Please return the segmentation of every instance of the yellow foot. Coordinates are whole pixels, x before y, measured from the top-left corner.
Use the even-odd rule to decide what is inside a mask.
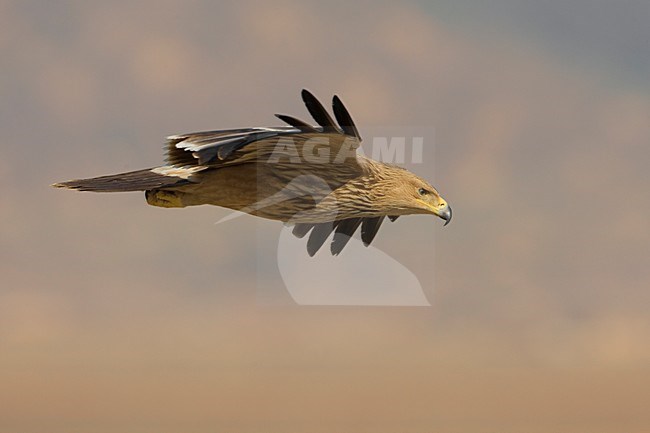
[[[159,190],[149,190],[145,192],[145,196],[147,201],[149,205],[155,206],[169,208],[185,207],[182,202],[182,193],[173,191]]]

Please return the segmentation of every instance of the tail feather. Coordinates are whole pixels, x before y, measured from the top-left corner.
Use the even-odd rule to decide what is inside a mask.
[[[185,178],[161,174],[154,171],[156,169],[144,169],[131,172],[85,179],[72,180],[53,184],[52,187],[73,189],[81,191],[104,192],[115,192],[142,191],[173,186],[180,186],[191,182]]]

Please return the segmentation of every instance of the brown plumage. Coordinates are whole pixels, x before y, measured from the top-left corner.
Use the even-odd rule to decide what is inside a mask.
[[[308,254],[314,255],[333,232],[330,248],[332,254],[339,254],[357,229],[361,227],[361,239],[365,246],[371,244],[386,216],[393,222],[399,215],[420,214],[434,214],[449,222],[452,210],[432,185],[405,169],[366,158],[356,152],[362,138],[349,113],[338,97],[334,96],[332,105],[337,124],[316,98],[308,90],[302,90],[302,97],[308,110],[319,126],[313,126],[301,120],[285,115],[275,115],[290,125],[283,127],[235,129],[192,133],[168,137],[167,165],[126,173],[58,183],[52,186],[95,192],[145,191],[146,200],[151,205],[165,207],[180,207],[211,204],[294,225],[293,233],[300,238],[310,234],[307,243]]]

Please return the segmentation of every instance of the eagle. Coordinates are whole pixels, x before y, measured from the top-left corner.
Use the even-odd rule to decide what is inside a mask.
[[[154,206],[173,208],[210,204],[281,222],[293,227],[292,233],[299,238],[307,237],[307,252],[311,257],[323,246],[333,232],[329,252],[339,255],[359,227],[364,246],[370,245],[385,219],[395,221],[399,216],[415,214],[432,214],[444,220],[446,226],[452,219],[452,209],[430,183],[402,167],[371,159],[356,151],[363,140],[351,116],[339,97],[335,95],[332,100],[332,109],[336,122],[313,94],[304,88],[301,93],[304,104],[316,123],[312,124],[288,115],[276,114],[287,126],[232,129],[187,133],[167,137],[166,164],[157,167],[98,177],[60,182],[51,186],[82,191],[109,192],[144,191],[147,203]]]

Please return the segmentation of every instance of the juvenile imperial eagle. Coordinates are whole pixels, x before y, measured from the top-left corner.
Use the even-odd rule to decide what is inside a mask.
[[[361,226],[361,241],[368,247],[386,217],[393,221],[402,215],[419,214],[434,214],[449,223],[452,216],[451,207],[428,182],[403,168],[370,159],[356,152],[361,142],[361,136],[348,111],[337,96],[333,96],[332,107],[337,124],[317,99],[308,90],[302,90],[302,99],[318,126],[314,126],[288,115],[276,114],[278,118],[291,126],[245,128],[180,134],[168,137],[166,165],[119,174],[57,183],[55,187],[97,192],[144,191],[147,202],[151,205],[163,207],[180,207],[209,204],[228,208],[293,225],[293,234],[301,238],[309,234],[307,249],[310,256],[314,255],[334,231],[330,246],[331,254],[338,255],[357,229]]]

